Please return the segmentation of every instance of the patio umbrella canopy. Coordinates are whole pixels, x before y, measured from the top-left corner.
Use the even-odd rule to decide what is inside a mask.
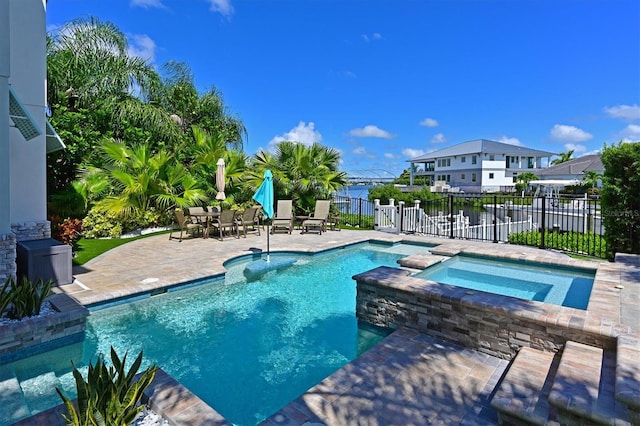
[[[274,212],[274,203],[273,176],[271,170],[266,170],[264,174],[263,181],[252,199],[262,205],[264,214],[267,219],[273,218]],[[261,260],[250,262],[244,271],[254,274],[256,274],[277,268],[291,265],[295,263],[297,259],[291,258],[277,258],[272,263],[270,258],[269,235],[269,223],[267,220],[267,256],[266,263]]]
[[[225,163],[223,158],[219,158],[216,164],[217,165],[216,176],[216,187],[218,191],[215,199],[221,201],[225,200],[226,196],[224,192],[225,188]]]

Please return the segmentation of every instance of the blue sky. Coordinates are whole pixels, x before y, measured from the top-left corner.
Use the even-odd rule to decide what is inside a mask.
[[[339,149],[342,155],[341,169],[355,175],[383,176],[396,175],[408,166],[407,159],[461,142],[484,138],[555,152],[575,150],[574,157],[592,153],[621,140],[640,141],[640,2],[635,0],[51,0],[46,8],[49,31],[74,18],[93,16],[114,23],[128,36],[131,53],[145,58],[158,67],[169,60],[188,62],[201,91],[214,86],[222,93],[228,112],[244,121],[249,134],[244,148],[250,155],[261,149],[270,149],[280,140],[294,140],[308,144],[316,142]]]

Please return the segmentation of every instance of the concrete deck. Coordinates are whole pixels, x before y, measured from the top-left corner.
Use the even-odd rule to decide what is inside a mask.
[[[332,375],[265,421],[266,425],[335,424],[497,424],[496,414],[489,404],[489,397],[507,365],[505,361],[403,328],[395,332],[361,357]],[[170,240],[166,234],[135,241],[117,248],[74,270],[75,282],[57,289],[70,295],[86,306],[197,279],[225,274],[224,262],[234,257],[255,253],[266,248],[265,233],[238,239],[200,239]],[[328,231],[320,235],[299,233],[270,235],[271,251],[315,252],[372,239],[395,242],[403,240],[439,244],[435,254],[450,255],[463,250],[468,250],[489,255],[493,253],[507,253],[518,258],[566,264],[573,261],[563,254],[519,246],[389,234],[373,231]],[[638,328],[638,291],[640,284],[627,281],[629,274],[603,261],[595,266],[606,266],[608,283],[623,287],[607,292],[608,297],[615,297],[619,303],[607,306],[594,304],[595,314],[608,316],[611,324],[624,324],[631,328]]]

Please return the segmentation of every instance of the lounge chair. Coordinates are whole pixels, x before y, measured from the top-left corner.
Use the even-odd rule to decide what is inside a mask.
[[[272,221],[272,225],[271,234],[275,233],[279,229],[283,229],[287,231],[291,235],[293,228],[293,221],[294,219],[292,205],[292,200],[278,200],[277,205],[277,209],[276,214]]]
[[[237,211],[235,210],[222,210],[218,216],[211,219],[211,225],[213,228],[218,230],[221,242],[223,240],[225,229],[229,229],[231,233],[235,230],[236,238],[239,238],[238,223],[236,219]]]
[[[330,209],[330,200],[317,200],[316,203],[314,213],[307,219],[302,222],[302,228],[304,233],[309,232],[310,229],[318,229],[320,236],[324,230],[326,232],[326,226],[329,215]]]
[[[245,209],[242,213],[237,216],[238,225],[242,227],[242,231],[245,238],[248,232],[255,232],[260,236],[259,219],[256,213],[260,210],[260,206],[253,206]]]
[[[193,238],[194,233],[198,232],[202,235],[203,228],[202,224],[196,223],[193,222],[190,216],[185,215],[184,211],[181,209],[175,209],[175,215],[176,223],[180,231],[179,241],[182,242],[183,233],[187,234],[191,234]],[[170,233],[169,239],[171,240],[173,237],[173,232],[178,230],[172,226]]]

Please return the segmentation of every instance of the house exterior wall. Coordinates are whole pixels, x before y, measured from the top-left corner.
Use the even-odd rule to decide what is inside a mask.
[[[515,188],[514,178],[520,173],[531,171],[540,167],[542,163],[542,157],[532,157],[504,154],[476,153],[444,157],[436,157],[428,163],[420,163],[426,171],[416,172],[414,176],[428,176],[432,182],[439,181],[446,181],[451,187],[457,187],[466,192],[488,192],[504,190]],[[434,167],[426,166],[433,161]]]
[[[1,0],[0,5],[0,283],[8,276],[16,276],[16,241],[50,237],[50,225],[46,218],[46,144],[45,140],[46,72],[46,0]],[[9,84],[15,92],[43,134],[26,142],[17,128],[10,126],[9,111]]]

